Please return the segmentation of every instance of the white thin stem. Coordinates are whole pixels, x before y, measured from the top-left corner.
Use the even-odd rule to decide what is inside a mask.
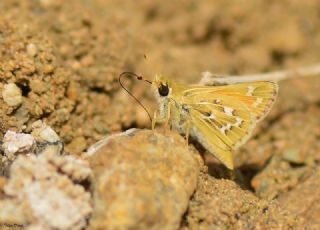
[[[275,81],[275,82],[291,78],[305,77],[317,75],[320,75],[320,65],[316,65],[314,66],[306,67],[289,70],[283,71],[277,71],[268,73],[248,75],[236,76],[228,76],[224,77],[220,76],[216,76],[213,74],[209,72],[205,72],[202,74],[202,78],[199,83],[203,85],[226,84],[230,84],[242,82],[265,81]]]

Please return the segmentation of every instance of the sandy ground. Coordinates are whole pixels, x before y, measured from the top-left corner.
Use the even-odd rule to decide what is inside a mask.
[[[151,127],[146,113],[118,85],[118,75],[124,71],[133,71],[151,80],[155,74],[160,73],[186,83],[195,83],[199,81],[203,70],[225,75],[255,73],[313,65],[320,62],[320,31],[319,4],[317,0],[297,1],[213,1],[184,1],[173,3],[169,1],[112,1],[44,0],[34,1],[2,0],[0,4],[0,89],[3,90],[5,84],[14,82],[22,91],[23,102],[16,106],[8,106],[0,97],[0,140],[8,129],[30,131],[32,122],[41,119],[55,129],[66,145],[66,151],[78,155],[104,136],[133,127],[142,128]],[[244,189],[261,198],[278,202],[280,207],[302,219],[304,226],[320,227],[319,182],[316,176],[319,172],[320,150],[320,77],[297,79],[281,82],[279,96],[271,113],[257,128],[252,139],[235,153],[236,181]],[[128,80],[125,85],[152,111],[156,106],[149,84]],[[196,202],[200,207],[190,209],[190,219],[187,213],[181,226],[196,228],[211,220],[195,218],[195,209],[200,213],[205,212],[210,216],[210,210]],[[207,157],[208,173],[215,178],[229,178],[228,172],[214,158]],[[210,188],[199,186],[195,200],[205,196]],[[205,174],[201,180],[205,180],[209,174]],[[3,165],[2,174],[6,173]]]

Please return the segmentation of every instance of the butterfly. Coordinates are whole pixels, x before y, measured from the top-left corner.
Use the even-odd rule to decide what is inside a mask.
[[[278,90],[278,86],[276,82],[263,81],[239,83],[217,86],[192,86],[181,84],[161,75],[157,75],[152,83],[153,90],[159,104],[159,108],[154,114],[152,121],[152,130],[157,123],[167,123],[174,129],[185,135],[188,143],[189,136],[196,140],[227,167],[232,170],[234,166],[232,151],[238,148],[246,142],[250,137],[256,124],[264,118],[270,110],[276,98]]]

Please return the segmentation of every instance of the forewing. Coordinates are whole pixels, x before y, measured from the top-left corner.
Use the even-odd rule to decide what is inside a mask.
[[[270,110],[275,100],[278,90],[278,85],[274,82],[263,81],[259,82],[252,82],[240,83],[222,86],[200,86],[192,87],[184,91],[184,95],[189,95],[187,96],[199,100],[205,100],[220,99],[225,96],[234,97],[233,101],[240,101],[245,104],[254,117],[258,121],[262,120]],[[201,95],[206,95],[206,98],[205,98]]]
[[[201,99],[189,104],[189,109],[192,125],[192,132],[204,146],[228,167],[228,168],[233,169],[233,163],[232,150],[235,149],[245,142],[250,136],[255,125],[255,119],[251,114],[246,105],[240,101],[234,100],[234,98],[229,96],[223,97],[210,97],[210,100]],[[202,97],[207,97],[204,93]]]

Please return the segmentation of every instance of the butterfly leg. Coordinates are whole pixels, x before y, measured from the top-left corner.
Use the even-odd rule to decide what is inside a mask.
[[[152,121],[152,128],[151,126],[152,130],[154,130],[156,122],[157,122],[157,111],[155,111],[154,114]]]
[[[168,106],[166,113],[164,117],[165,122],[164,125],[166,131],[168,128],[168,126],[170,130],[171,128],[170,121],[171,107],[172,106]]]
[[[152,130],[154,130],[156,123],[164,123],[164,126],[167,127],[168,127],[169,123],[169,116],[166,115],[168,114],[163,114],[159,113],[159,116],[156,110],[155,112],[152,120]]]

